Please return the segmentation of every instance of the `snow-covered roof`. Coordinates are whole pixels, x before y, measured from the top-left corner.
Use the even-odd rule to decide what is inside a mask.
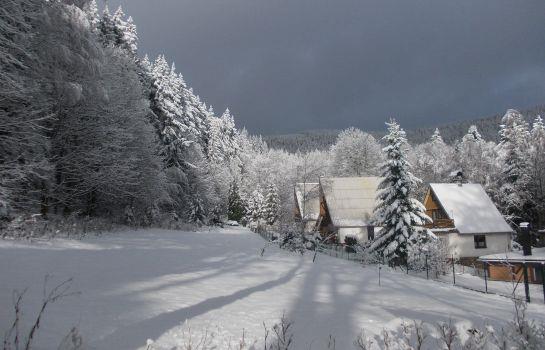
[[[442,184],[432,183],[430,186],[437,200],[449,218],[453,220],[456,228],[460,234],[489,233],[510,233],[514,231],[510,227],[480,184],[440,183]]]
[[[377,190],[382,178],[378,177],[334,177],[330,178],[322,178],[320,181],[331,219],[334,225],[338,227],[360,227],[370,225],[373,217],[373,213],[376,202]]]
[[[320,208],[319,197],[319,183],[310,183],[296,183],[295,188],[295,194],[299,211],[300,211],[301,215],[304,220],[317,220],[319,215]]]
[[[489,262],[541,262],[545,263],[545,248],[532,248],[532,255],[526,256],[525,257],[521,251],[515,251],[503,253],[493,254],[483,256],[479,257],[479,260]]]

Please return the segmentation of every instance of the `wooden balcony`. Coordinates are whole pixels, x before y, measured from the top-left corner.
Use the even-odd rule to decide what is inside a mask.
[[[431,223],[425,224],[424,227],[429,229],[440,228],[454,228],[454,220],[450,219],[436,219]]]

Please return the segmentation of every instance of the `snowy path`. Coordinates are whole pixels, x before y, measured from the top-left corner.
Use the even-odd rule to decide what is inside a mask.
[[[24,319],[29,323],[40,301],[44,274],[53,274],[55,282],[74,276],[74,289],[82,293],[52,305],[39,332],[37,349],[52,349],[74,324],[80,329],[90,349],[133,349],[144,346],[148,337],[165,346],[175,345],[185,320],[189,318],[192,330],[219,326],[223,336],[238,339],[244,329],[248,338],[262,336],[262,322],[272,325],[283,313],[294,322],[296,349],[306,349],[312,341],[314,349],[323,349],[330,333],[336,336],[337,349],[351,349],[353,339],[362,327],[374,332],[396,325],[400,319],[419,319],[431,322],[452,318],[457,321],[468,320],[480,324],[485,320],[492,322],[510,320],[512,304],[507,298],[491,295],[486,295],[396,273],[382,271],[382,286],[378,286],[376,268],[364,269],[353,263],[320,255],[314,264],[311,256],[293,255],[271,248],[262,259],[258,253],[265,243],[260,237],[242,229],[226,229],[220,231],[191,233],[161,230],[129,232],[78,241],[61,240],[35,243],[0,241],[0,332],[6,330],[12,317],[10,308],[13,289],[30,287],[25,300]],[[530,317],[545,319],[545,306],[530,305]]]

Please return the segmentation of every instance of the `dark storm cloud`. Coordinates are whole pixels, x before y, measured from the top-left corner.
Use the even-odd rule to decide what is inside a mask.
[[[154,56],[162,52],[177,66],[191,86],[220,113],[227,105],[236,116],[237,124],[254,132],[276,133],[311,129],[357,127],[369,130],[382,129],[384,120],[394,116],[406,127],[430,125],[497,113],[511,107],[528,107],[545,102],[545,1],[538,0],[259,0],[127,0],[110,2],[110,8],[122,3],[126,13],[134,17],[139,30],[140,52]]]

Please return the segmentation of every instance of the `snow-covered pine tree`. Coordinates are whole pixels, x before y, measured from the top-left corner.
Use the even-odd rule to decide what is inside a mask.
[[[501,158],[502,165],[497,196],[501,211],[506,218],[512,225],[516,225],[522,221],[533,221],[535,207],[532,199],[531,188],[531,180],[530,159],[528,150],[530,134],[528,129],[528,125],[520,112],[511,109],[507,111],[502,120],[502,124],[500,127],[500,142],[498,146]]]
[[[440,143],[438,144],[444,143],[443,139],[438,128],[437,127],[431,137],[431,143],[435,144],[436,143]]]
[[[478,142],[483,141],[483,139],[476,125],[471,125],[468,130],[467,134],[461,139],[464,141],[469,141]]]
[[[125,23],[125,26],[123,32],[123,42],[124,48],[135,56],[138,48],[138,36],[136,26],[134,23],[132,16],[129,16]]]
[[[235,158],[238,152],[237,131],[234,123],[234,119],[229,110],[228,108],[219,118],[212,115],[208,118],[210,127],[208,145],[208,157],[211,162],[217,164],[225,164],[234,158]]]
[[[264,202],[264,198],[260,187],[258,186],[249,196],[247,199],[246,216],[247,216],[246,221],[249,223],[257,223],[264,218],[263,211]]]
[[[120,5],[113,15],[111,15],[107,6],[106,6],[100,19],[97,24],[98,30],[101,40],[105,46],[113,46],[121,48],[134,57],[136,54],[138,37],[136,27],[131,16],[125,19],[126,16]],[[91,24],[93,23],[94,9],[91,4],[89,5],[88,16],[90,18]]]
[[[240,222],[245,214],[245,208],[244,203],[241,197],[239,192],[239,188],[235,180],[231,185],[229,190],[228,201],[228,220],[234,220]]]
[[[207,150],[209,126],[208,121],[209,111],[205,104],[200,100],[199,96],[195,95],[192,88],[189,88],[185,82],[182,75],[178,74],[178,80],[180,83],[180,93],[182,97],[183,111],[183,122],[192,138],[192,140],[198,143],[204,151]]]
[[[408,250],[408,245],[418,243],[425,234],[425,230],[421,226],[431,219],[426,215],[424,206],[413,197],[413,193],[420,180],[411,173],[411,166],[407,159],[406,152],[407,142],[404,130],[395,121],[391,121],[387,124],[389,133],[383,138],[387,144],[384,149],[386,160],[382,167],[384,178],[379,187],[380,191],[377,196],[377,204],[375,210],[375,225],[382,228],[375,240],[371,242],[368,248],[370,252],[376,251],[391,265],[407,264]]]
[[[151,77],[153,68],[153,64],[150,62],[149,57],[147,54],[139,61],[139,64],[145,73]]]
[[[92,31],[94,32],[98,30],[98,27],[100,22],[100,18],[99,14],[98,7],[96,0],[91,0],[84,5],[84,10],[88,17],[89,23]]]
[[[101,41],[104,46],[114,46],[118,44],[118,38],[120,38],[121,34],[115,24],[113,17],[110,13],[108,6],[105,6],[102,15],[98,24],[98,30],[99,36]]]
[[[188,131],[181,119],[183,111],[179,86],[180,83],[174,73],[174,66],[170,68],[164,56],[159,54],[154,64],[152,71],[153,86],[152,107],[158,117],[158,134],[161,140],[163,150],[163,154],[167,167],[176,167],[181,168],[183,164],[183,154],[185,149],[189,143],[187,132]]]
[[[266,194],[264,199],[263,212],[264,219],[268,225],[273,225],[277,221],[279,214],[280,206],[280,202],[278,193],[278,189],[274,183],[270,182],[266,189]]]

